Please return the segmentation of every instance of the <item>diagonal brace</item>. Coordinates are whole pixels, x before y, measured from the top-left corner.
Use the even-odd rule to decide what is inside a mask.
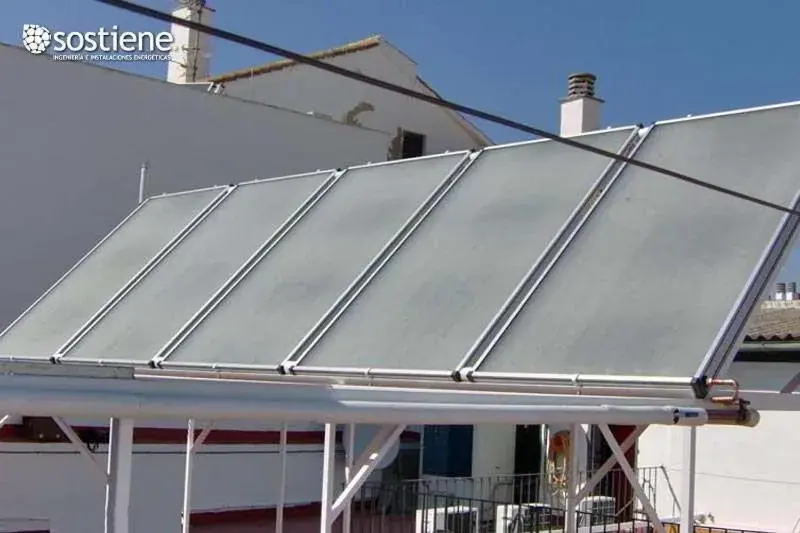
[[[653,524],[655,530],[660,533],[666,533],[666,529],[660,520],[655,509],[643,489],[612,432],[607,424],[599,424],[598,426],[623,472],[628,480],[637,497],[644,508],[648,517]]]
[[[375,469],[382,458],[386,455],[405,429],[406,425],[402,424],[395,426],[384,426],[372,440],[367,448],[362,454],[351,472],[353,474],[341,493],[334,503],[331,509],[331,522],[335,521]]]
[[[91,463],[93,467],[102,477],[104,483],[108,483],[108,476],[106,472],[106,466],[99,461],[73,429],[62,417],[52,417],[54,421],[71,442],[74,447],[87,461]]]
[[[600,468],[598,468],[587,482],[579,491],[575,498],[575,502],[579,502],[586,498],[597,485],[614,467],[618,462],[616,457],[612,453],[612,456],[606,460]],[[635,431],[624,440],[620,446],[620,450],[623,455],[631,448],[647,428],[647,426],[638,426]]]
[[[784,394],[790,394],[795,392],[800,386],[800,372],[799,372],[779,391]]]

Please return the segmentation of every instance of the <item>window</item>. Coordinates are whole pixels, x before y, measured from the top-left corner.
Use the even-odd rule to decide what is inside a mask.
[[[424,155],[425,149],[425,135],[422,134],[404,130],[402,133],[401,146],[401,158],[403,159],[417,157]]]
[[[423,474],[430,475],[452,477],[467,477],[471,475],[472,467],[472,461],[473,425],[438,425],[438,426],[424,426],[423,459]]]

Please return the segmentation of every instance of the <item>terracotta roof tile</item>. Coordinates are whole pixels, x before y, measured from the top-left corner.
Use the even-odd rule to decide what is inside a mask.
[[[208,78],[207,82],[222,83],[281,70],[296,65],[296,61],[288,59],[277,60],[261,66],[237,70],[224,74]],[[333,48],[307,55],[309,57],[320,60],[329,59],[348,54],[373,48],[379,46],[382,41],[382,36],[378,35],[374,35],[364,39]]]
[[[747,327],[746,341],[785,341],[800,340],[800,308],[796,307],[776,308],[767,308],[761,307],[753,314]]]

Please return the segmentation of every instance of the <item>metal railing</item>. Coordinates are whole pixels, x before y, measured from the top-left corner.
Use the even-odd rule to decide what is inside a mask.
[[[539,475],[510,475],[476,478],[450,478],[438,477],[419,480],[364,484],[353,508],[351,533],[529,533],[543,531],[563,531],[566,512],[566,487],[547,476]],[[578,506],[577,513],[580,531],[588,533],[615,532],[648,533],[653,529],[636,502],[635,493],[621,470],[611,470]],[[642,468],[637,471],[638,479],[652,501],[656,499],[658,468]],[[589,473],[582,473],[579,481],[582,486],[590,477]]]

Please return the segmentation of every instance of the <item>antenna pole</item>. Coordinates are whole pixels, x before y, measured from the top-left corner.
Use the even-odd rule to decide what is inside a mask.
[[[146,179],[147,175],[148,165],[147,161],[142,163],[140,170],[139,183],[138,200],[139,205],[144,201],[145,187]]]

